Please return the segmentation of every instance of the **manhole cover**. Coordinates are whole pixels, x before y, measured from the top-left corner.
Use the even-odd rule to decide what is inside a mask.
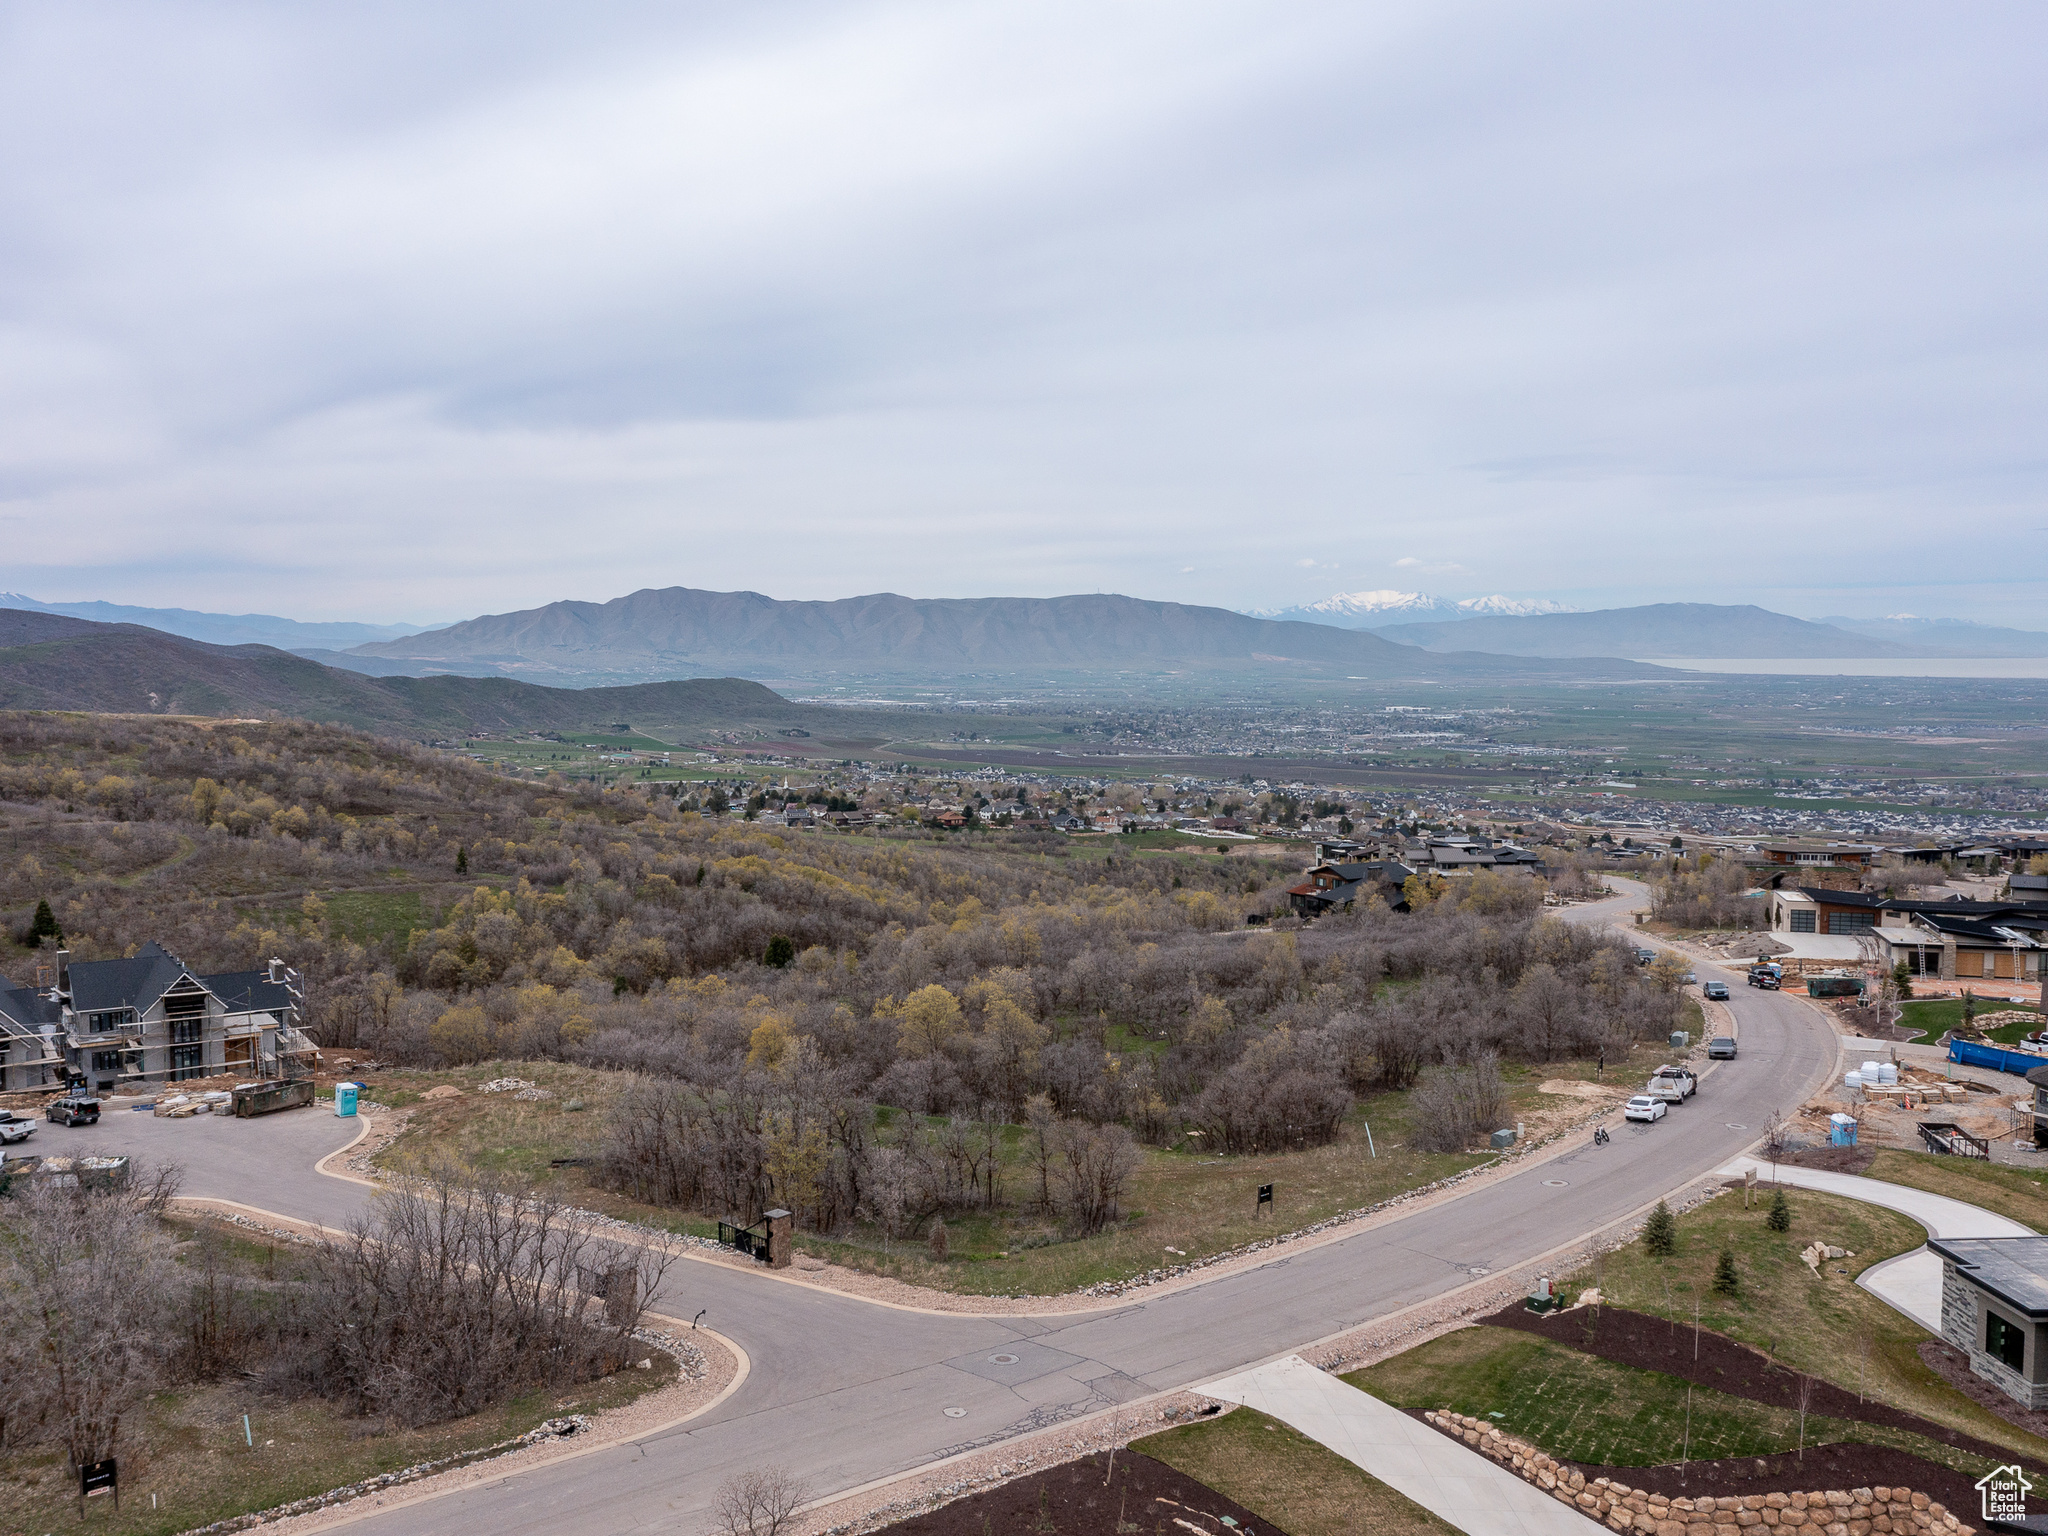
[[[1545,1187],[1558,1188],[1568,1187],[1568,1181],[1556,1179],[1542,1181]]]
[[[1741,1123],[1729,1122],[1725,1123],[1727,1128],[1735,1130],[1744,1130],[1748,1129],[1748,1125]]]
[[[948,1407],[943,1410],[944,1415],[950,1418],[961,1418],[966,1416],[966,1409],[958,1407]]]
[[[1001,1365],[1018,1364],[1019,1356],[1013,1353],[998,1353],[987,1357],[990,1363]]]

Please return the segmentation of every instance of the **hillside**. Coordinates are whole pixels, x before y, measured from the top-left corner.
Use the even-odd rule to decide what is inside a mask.
[[[515,677],[564,681],[737,672],[814,676],[891,674],[936,677],[996,673],[1183,668],[1214,672],[1308,671],[1353,677],[1488,676],[1530,669],[1496,656],[1461,656],[1420,664],[1413,651],[1370,634],[1319,624],[1268,621],[1219,609],[1101,594],[1041,599],[1011,598],[919,600],[886,593],[826,602],[784,602],[755,593],[650,588],[603,604],[565,601],[522,612],[481,617],[430,633],[355,647],[335,664],[357,658],[429,671],[492,668]]]
[[[349,725],[393,735],[436,738],[472,732],[579,731],[625,722],[660,739],[682,742],[712,732],[746,734],[804,730],[822,741],[873,740],[902,728],[904,718],[795,704],[759,684],[736,678],[711,678],[582,690],[545,687],[504,678],[371,678],[262,646],[218,647],[131,625],[112,626],[43,613],[0,610],[0,709],[294,718]]]
[[[2048,633],[2000,627],[1959,620],[1907,617],[1867,620],[1830,616],[1815,620],[1863,636],[1907,647],[1915,655],[1987,657],[2048,657]]]
[[[1376,631],[1385,639],[1437,652],[1485,651],[1507,656],[1561,658],[1619,657],[1638,658],[1879,657],[1924,654],[1921,650],[1782,615],[1752,605],[1660,604],[1583,613],[1483,617],[1457,621],[1395,624]]]

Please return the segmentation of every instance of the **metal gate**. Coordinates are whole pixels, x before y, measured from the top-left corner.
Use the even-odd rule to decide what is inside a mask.
[[[767,1262],[769,1258],[769,1239],[765,1230],[758,1231],[751,1227],[740,1227],[721,1221],[718,1226],[718,1239],[721,1244],[732,1248],[761,1262]]]

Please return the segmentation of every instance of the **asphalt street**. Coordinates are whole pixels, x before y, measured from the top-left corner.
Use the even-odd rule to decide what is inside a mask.
[[[1607,1147],[1584,1146],[1447,1202],[1333,1243],[1278,1252],[1269,1263],[1184,1289],[1091,1312],[1047,1317],[962,1317],[901,1310],[714,1263],[678,1263],[656,1309],[685,1319],[707,1308],[707,1322],[748,1351],[751,1371],[741,1388],[708,1415],[656,1436],[357,1521],[357,1528],[398,1533],[493,1531],[498,1536],[589,1531],[705,1529],[716,1484],[734,1470],[776,1461],[800,1473],[821,1496],[916,1468],[937,1458],[1247,1366],[1398,1310],[1598,1231],[1732,1159],[1757,1139],[1770,1112],[1796,1107],[1836,1062],[1835,1036],[1819,1013],[1799,999],[1744,988],[1741,974],[1699,964],[1700,978],[1729,980],[1742,1049],[1705,1078],[1697,1096],[1656,1124],[1618,1129]],[[268,1121],[167,1122],[110,1116],[94,1131],[45,1128],[36,1150],[53,1150],[60,1138],[176,1158],[188,1168],[184,1190],[336,1226],[362,1207],[371,1190],[311,1172],[311,1163],[354,1133],[331,1116],[290,1114]],[[1627,897],[1571,910],[1572,921],[1612,923],[1641,900],[1636,886]]]

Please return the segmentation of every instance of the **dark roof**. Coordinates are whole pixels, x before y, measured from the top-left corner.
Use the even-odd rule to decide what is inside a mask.
[[[284,983],[270,981],[267,969],[216,974],[198,978],[221,1002],[229,1012],[263,1011],[282,1012],[293,1007],[293,999]]]
[[[0,978],[0,1011],[19,1025],[31,1027],[45,1023],[61,1023],[61,1007],[34,990]]]
[[[2006,945],[2012,942],[1993,922],[1972,917],[1954,916],[1944,913],[1924,912],[1917,915],[1921,924],[1937,932],[1960,938],[1996,945]]]
[[[1818,902],[1849,907],[1863,907],[1873,909],[1884,909],[1890,905],[1889,899],[1881,894],[1794,885],[1793,889]]]
[[[71,961],[68,965],[72,1009],[82,1013],[125,1008],[146,1009],[188,973],[182,962],[153,942],[144,944],[133,957],[121,960]]]
[[[2048,1317],[2048,1236],[1957,1239],[1928,1237],[1927,1246],[1957,1266],[1973,1282],[2011,1306],[2033,1317]]]
[[[2030,1069],[2026,1075],[2026,1081],[2037,1086],[2048,1087],[2048,1065]]]

